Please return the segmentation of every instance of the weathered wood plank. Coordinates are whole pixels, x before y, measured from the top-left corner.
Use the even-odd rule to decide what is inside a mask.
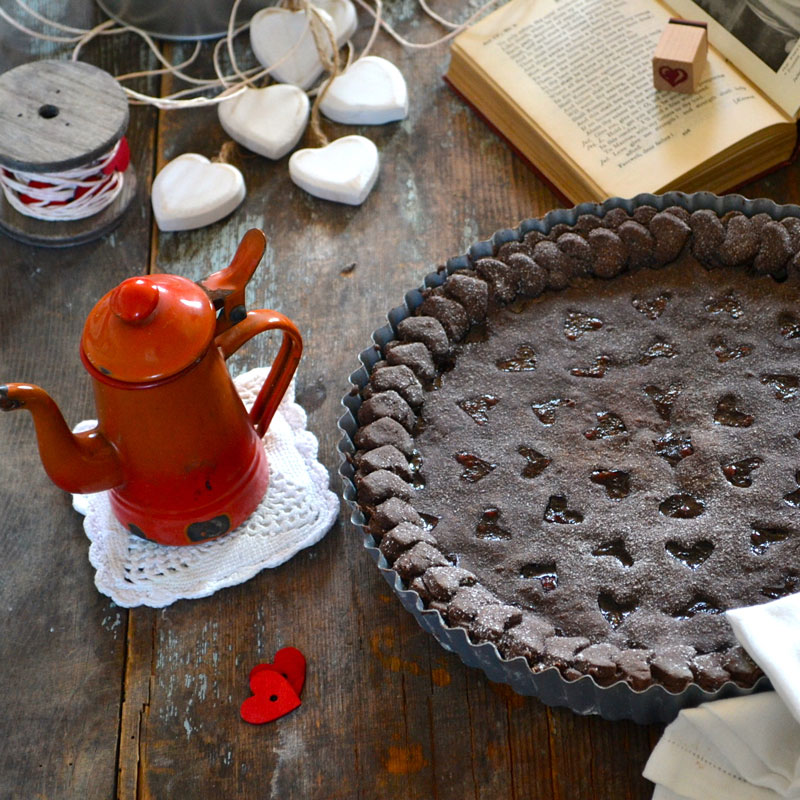
[[[0,589],[0,675],[0,796],[12,798],[55,797],[109,798],[114,795],[122,668],[125,657],[127,613],[96,591],[80,516],[71,509],[68,496],[49,482],[39,462],[30,416],[21,412],[4,416],[0,424],[0,507],[5,524],[5,548]],[[117,232],[92,243],[56,251],[26,246],[0,236],[0,290],[5,304],[0,319],[0,381],[32,381],[45,387],[56,399],[70,424],[93,415],[90,383],[79,361],[78,344],[84,320],[95,301],[126,275],[142,271],[147,262],[149,220],[140,208],[127,215]],[[31,40],[0,22],[0,69],[40,57],[69,57],[65,50]],[[139,52],[117,50],[108,39],[93,45],[86,55],[109,71],[138,68],[144,56]],[[138,167],[147,171],[154,136],[148,113],[134,115],[128,130]],[[68,20],[62,3],[38,3],[40,11],[77,26],[93,24],[98,15],[92,3],[71,4]]]
[[[155,610],[143,608],[137,610],[135,614],[129,614],[126,634],[124,671],[122,677],[123,694],[120,711],[119,744],[116,797],[138,797],[139,770],[146,758],[146,741],[141,734],[151,709],[150,695],[154,665],[154,644],[152,638]],[[144,680],[141,669],[149,664],[151,680]],[[132,670],[130,665],[137,665]]]
[[[3,417],[0,432],[0,507],[8,523],[0,603],[0,691],[0,795],[141,799],[173,797],[445,800],[511,798],[650,798],[652,789],[640,772],[662,729],[586,718],[517,695],[462,664],[416,625],[378,573],[345,513],[323,541],[282,566],[203,600],[179,602],[163,610],[119,610],[95,591],[79,518],[39,468],[29,418],[19,414]],[[297,393],[336,489],[339,402],[371,332],[427,273],[474,241],[562,203],[440,80],[447,61],[446,48],[408,53],[381,35],[373,51],[398,63],[410,83],[411,109],[408,120],[375,128],[322,124],[330,138],[356,131],[376,141],[383,161],[379,183],[361,208],[340,206],[307,196],[289,181],[286,158],[273,163],[235,147],[232,159],[245,172],[248,199],[231,217],[202,230],[162,235],[152,227],[148,190],[156,169],[183,151],[215,156],[226,141],[213,109],[161,113],[134,107],[129,132],[140,187],[137,199],[117,232],[98,242],[54,254],[1,239],[0,291],[7,302],[0,320],[0,380],[32,380],[51,390],[71,423],[92,413],[90,389],[76,355],[83,320],[96,299],[126,276],[147,270],[174,272],[197,280],[227,264],[245,230],[260,226],[270,238],[267,254],[248,291],[249,307],[274,307],[298,322],[307,346],[297,377]],[[309,662],[302,707],[273,725],[249,726],[238,717],[250,669],[287,644],[301,648]],[[149,60],[144,47],[105,40],[86,55],[112,72]],[[417,4],[391,3],[386,14],[413,39],[432,40],[440,31],[421,19]],[[798,201],[797,166],[746,187],[746,194]],[[0,65],[9,66],[54,49],[30,43],[0,27]],[[270,362],[277,341],[260,335],[231,358],[233,373]],[[86,20],[98,13],[87,0],[77,5]],[[440,12],[465,13],[456,0],[447,0]],[[61,4],[41,2],[41,9],[55,13]],[[368,21],[362,16],[359,42],[367,36]]]

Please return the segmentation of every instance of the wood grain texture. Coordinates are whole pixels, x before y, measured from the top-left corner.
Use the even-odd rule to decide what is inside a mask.
[[[0,506],[7,521],[0,598],[0,788],[2,798],[118,797],[127,800],[175,798],[429,800],[649,798],[653,790],[640,773],[662,729],[578,716],[493,684],[440,647],[404,610],[367,556],[345,510],[324,540],[281,566],[203,600],[178,602],[164,610],[117,608],[95,590],[80,518],[39,467],[29,417],[18,413],[0,419]],[[410,52],[381,35],[372,51],[397,63],[410,84],[411,108],[408,120],[370,129],[323,123],[328,138],[356,132],[375,140],[381,155],[380,180],[362,207],[347,207],[312,198],[289,181],[286,157],[273,163],[236,146],[231,161],[244,172],[248,192],[244,204],[228,218],[198,231],[160,234],[153,225],[148,198],[153,176],[167,161],[186,151],[214,157],[227,141],[212,109],[158,113],[138,106],[131,111],[130,138],[141,188],[118,230],[100,241],[64,251],[41,250],[0,238],[0,290],[6,302],[0,318],[0,380],[30,380],[49,388],[71,423],[92,414],[89,384],[76,356],[82,323],[95,301],[121,279],[145,271],[178,273],[197,280],[227,264],[245,230],[259,226],[269,237],[267,253],[247,291],[248,306],[278,309],[297,322],[307,345],[297,377],[297,392],[334,488],[339,491],[336,422],[358,354],[392,307],[432,269],[473,242],[561,204],[534,173],[443,84],[447,48]],[[250,669],[287,644],[301,649],[309,662],[302,706],[277,723],[251,727],[238,718]],[[150,60],[143,46],[103,41],[86,56],[114,73],[137,68]],[[389,19],[413,40],[431,41],[441,30],[423,20],[415,3],[387,3]],[[745,188],[747,194],[796,203],[798,167],[793,166]],[[280,338],[261,335],[230,358],[234,374],[269,362]],[[0,27],[0,58],[6,66],[34,57],[34,50]],[[439,13],[465,14],[457,0],[447,0]],[[74,3],[88,20],[96,13],[88,0]],[[189,55],[189,45],[175,45],[175,59]],[[366,40],[368,23],[362,16],[358,42]],[[59,3],[36,6],[54,13]]]
[[[118,735],[128,614],[96,591],[80,517],[71,509],[69,497],[51,484],[38,461],[31,418],[27,413],[3,414],[0,430],[0,506],[4,521],[4,554],[0,588],[0,753],[0,798],[82,798],[105,800],[113,795],[116,782]],[[0,290],[4,302],[0,322],[0,382],[20,380],[39,384],[51,393],[71,425],[93,415],[91,387],[77,353],[82,324],[95,301],[124,277],[145,270],[148,260],[149,214],[128,213],[116,232],[101,240],[65,250],[47,250],[24,245],[0,235]],[[34,58],[59,57],[56,47],[33,43],[0,24],[0,65],[5,69]],[[119,49],[106,38],[88,49],[87,57],[103,63],[108,70],[122,72],[140,68],[150,58],[142,52]],[[132,120],[129,133],[135,162],[147,175],[153,146],[152,116],[147,110]],[[79,3],[70,12],[68,24],[90,26],[98,16],[91,3]],[[65,11],[62,3],[39,4],[39,10],[56,18]]]

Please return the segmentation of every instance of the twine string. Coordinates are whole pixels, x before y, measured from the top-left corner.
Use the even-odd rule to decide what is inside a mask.
[[[231,140],[226,140],[221,146],[219,152],[211,160],[212,163],[216,163],[229,164],[233,163],[235,153],[237,149],[237,143]]]
[[[98,36],[134,34],[142,38],[162,66],[158,69],[139,71],[117,76],[119,81],[168,73],[191,85],[165,97],[157,97],[122,86],[131,103],[151,105],[163,110],[212,106],[237,95],[266,78],[281,63],[290,58],[305,35],[305,29],[298,40],[280,61],[268,68],[255,67],[244,70],[239,67],[234,51],[233,40],[249,28],[249,22],[236,27],[236,17],[241,0],[235,0],[230,13],[226,35],[215,44],[213,56],[214,78],[196,78],[186,73],[184,69],[194,63],[200,51],[200,41],[189,58],[178,64],[169,63],[150,35],[134,26],[120,25],[109,19],[87,30],[71,26],[52,20],[30,8],[23,0],[15,0],[17,7],[43,25],[50,26],[60,34],[50,34],[37,31],[19,22],[0,6],[0,19],[32,38],[64,44],[74,45],[71,58],[77,61],[85,46]],[[447,34],[429,42],[419,43],[410,41],[396,32],[384,17],[382,0],[373,0],[374,8],[364,0],[354,0],[373,18],[373,28],[366,46],[359,57],[364,57],[370,50],[380,29],[405,49],[416,50],[433,48],[449,41],[501,0],[487,0],[463,23],[454,23],[435,13],[424,0],[418,0],[423,13],[440,25],[450,29]],[[329,27],[317,12],[311,0],[280,0],[280,4],[291,10],[304,10],[321,59],[329,73],[327,83],[316,92],[316,108],[335,75],[340,71],[338,49]],[[225,74],[219,61],[222,48],[226,48],[231,74]],[[214,96],[190,96],[218,89]],[[322,135],[316,115],[318,135]]]
[[[9,205],[25,216],[46,221],[75,221],[95,215],[112,204],[122,190],[125,181],[124,172],[113,168],[122,147],[128,148],[123,136],[109,152],[86,165],[63,171],[50,173],[32,172],[7,168],[0,169],[0,186]]]
[[[308,17],[311,31],[321,63],[330,76],[318,92],[311,109],[310,120],[310,130],[320,146],[328,145],[328,140],[321,127],[319,107],[333,81],[340,73],[340,61],[335,32],[330,24],[308,0],[301,0],[301,5],[305,6],[305,12]]]

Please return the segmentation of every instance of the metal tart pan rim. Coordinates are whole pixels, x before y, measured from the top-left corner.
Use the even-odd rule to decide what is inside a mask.
[[[780,205],[769,199],[749,199],[737,193],[719,196],[709,192],[668,192],[662,195],[640,194],[630,199],[612,198],[602,203],[586,202],[567,209],[556,209],[539,218],[525,219],[514,229],[499,229],[488,239],[475,242],[465,254],[449,259],[443,269],[429,273],[419,288],[407,292],[403,303],[389,311],[386,323],[372,333],[372,345],[358,354],[361,367],[349,376],[351,389],[341,402],[346,411],[337,422],[342,435],[338,447],[343,497],[351,513],[350,521],[362,530],[364,546],[381,574],[424,631],[432,635],[445,650],[456,653],[465,665],[482,670],[491,681],[507,684],[520,695],[536,697],[547,706],[565,707],[580,715],[596,714],[607,720],[630,720],[639,724],[669,723],[684,708],[727,697],[742,696],[772,688],[767,676],[760,677],[752,687],[744,688],[730,680],[714,691],[705,690],[694,682],[676,694],[658,683],[637,691],[623,680],[601,687],[590,674],[569,682],[555,666],[535,672],[523,656],[506,659],[492,642],[472,643],[465,628],[448,625],[437,609],[426,609],[418,592],[404,587],[400,575],[389,566],[373,537],[365,528],[366,520],[358,505],[351,456],[355,452],[354,437],[359,426],[356,417],[361,402],[360,391],[368,380],[372,366],[380,359],[382,346],[396,337],[396,324],[412,314],[422,301],[422,290],[440,285],[454,271],[467,268],[477,259],[492,255],[502,243],[519,239],[534,229],[546,234],[557,224],[574,225],[580,215],[589,214],[601,217],[618,207],[631,213],[637,206],[650,205],[661,211],[671,206],[680,206],[691,212],[707,208],[722,216],[729,211],[740,211],[749,216],[765,212],[775,219],[800,216],[800,205]]]

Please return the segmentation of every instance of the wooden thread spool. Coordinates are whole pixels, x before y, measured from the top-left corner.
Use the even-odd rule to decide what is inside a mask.
[[[0,167],[46,176],[87,166],[110,151],[124,135],[129,116],[127,98],[117,81],[104,71],[87,63],[45,60],[22,65],[0,75]],[[123,175],[122,189],[111,204],[97,213],[83,219],[51,221],[26,216],[15,209],[0,191],[0,231],[24,243],[54,247],[70,246],[93,240],[112,230],[120,221],[136,192],[136,181],[133,167],[129,164]]]

